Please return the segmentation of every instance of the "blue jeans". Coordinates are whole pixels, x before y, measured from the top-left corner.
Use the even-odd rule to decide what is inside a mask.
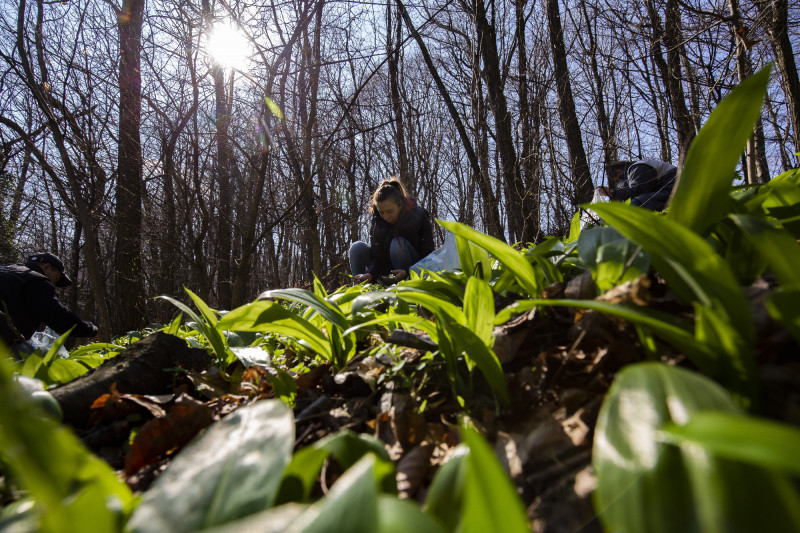
[[[395,237],[390,244],[390,258],[392,269],[400,269],[408,271],[410,267],[420,259],[419,253],[409,241],[403,237]],[[362,241],[357,241],[350,246],[349,255],[352,276],[365,273],[371,261],[370,246]]]

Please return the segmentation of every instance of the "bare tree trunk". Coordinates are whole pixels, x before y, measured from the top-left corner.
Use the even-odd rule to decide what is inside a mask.
[[[320,36],[323,10],[321,5],[316,11],[313,48],[309,40],[309,32],[305,29],[303,35],[303,48],[302,61],[300,66],[299,97],[300,118],[303,130],[303,146],[301,159],[302,165],[301,176],[301,185],[307,184],[303,189],[303,198],[304,218],[302,223],[305,247],[304,252],[311,265],[311,269],[317,277],[321,277],[321,245],[319,233],[319,219],[317,207],[314,195],[312,169],[313,157],[313,139],[317,126],[317,100],[319,83],[320,63]]]
[[[786,98],[788,110],[792,128],[795,148],[792,152],[800,152],[800,78],[788,29],[788,0],[755,0],[762,17],[765,19],[777,68],[780,74],[781,82]],[[800,162],[795,158],[795,165]]]
[[[462,121],[448,92],[441,79],[424,42],[414,26],[407,12],[402,0],[395,0],[401,15],[410,33],[418,44],[425,63],[438,88],[440,95],[444,101],[458,132],[474,174],[488,205],[484,213],[484,218],[488,234],[505,241],[500,221],[498,200],[491,192],[490,186],[481,177],[481,169],[476,154]]]
[[[233,236],[232,216],[234,204],[232,177],[232,168],[235,163],[229,135],[231,116],[230,104],[226,88],[225,73],[224,69],[215,63],[211,70],[214,85],[215,103],[216,146],[217,150],[216,173],[219,194],[217,210],[217,231],[215,247],[215,255],[217,270],[216,274],[217,306],[222,309],[230,309],[232,300],[231,252]],[[202,8],[206,31],[211,30],[213,15],[208,0],[202,0]],[[231,86],[233,82],[233,70],[231,76]]]
[[[763,125],[761,117],[759,117],[756,127],[747,144],[745,152],[745,175],[747,183],[764,183],[769,180],[769,173],[766,158],[763,135]],[[740,83],[753,73],[752,63],[749,56],[748,49],[744,41],[740,42],[734,38],[736,48],[737,68],[737,74]],[[742,26],[738,0],[729,0],[729,8],[735,32],[739,30]]]
[[[119,86],[120,91],[118,165],[116,188],[116,199],[115,228],[116,234],[114,272],[115,330],[122,332],[140,329],[146,322],[146,314],[141,256],[142,250],[142,155],[140,133],[142,91],[141,72],[141,39],[145,0],[124,0],[122,8],[116,11],[120,43]]]
[[[489,22],[483,0],[474,0],[476,25],[488,94],[494,117],[497,140],[497,147],[502,165],[503,181],[507,195],[506,200],[510,226],[509,233],[511,241],[521,241],[526,242],[535,240],[539,222],[532,219],[534,209],[527,200],[533,195],[527,195],[523,184],[517,159],[514,138],[512,132],[512,122],[503,88],[503,79],[497,47],[497,37],[494,25]]]
[[[547,0],[547,20],[553,58],[559,106],[559,115],[564,129],[570,162],[570,170],[573,174],[574,188],[573,195],[573,203],[578,204],[591,201],[594,189],[591,179],[588,163],[583,145],[579,122],[577,118],[567,62],[558,0]]]
[[[488,224],[486,216],[491,213],[494,205],[499,209],[499,202],[491,203],[501,196],[492,191],[492,182],[489,172],[490,165],[488,139],[487,110],[484,100],[484,94],[480,66],[480,54],[476,49],[472,55],[472,80],[471,101],[472,115],[474,119],[474,136],[477,155],[480,168],[479,175],[472,175],[472,183],[476,182],[481,191],[483,212],[485,223]],[[499,188],[501,183],[499,179],[494,184]],[[504,231],[500,226],[497,231],[502,235]],[[499,223],[499,211],[498,212],[498,225]]]
[[[161,140],[161,154],[163,169],[163,178],[164,196],[163,200],[165,224],[164,231],[159,243],[160,255],[159,260],[160,284],[162,293],[168,295],[174,295],[176,291],[175,280],[175,274],[178,268],[178,251],[175,245],[178,240],[177,215],[176,211],[177,199],[175,188],[175,184],[177,177],[177,171],[175,166],[176,146],[179,136],[193,118],[197,108],[198,102],[194,102],[190,109],[180,120],[178,126],[173,126],[167,117],[163,117],[170,129]]]
[[[387,41],[387,65],[389,77],[389,85],[393,114],[393,126],[399,166],[399,174],[409,194],[416,197],[417,193],[417,176],[410,174],[404,129],[403,110],[400,94],[400,90],[398,66],[402,40],[401,36],[402,22],[400,15],[396,16],[396,21],[392,21],[393,4],[391,0],[387,0],[386,11]]]
[[[255,185],[246,212],[246,218],[242,228],[242,253],[237,270],[233,286],[232,301],[232,309],[245,304],[245,288],[251,269],[252,259],[259,241],[255,233],[259,211],[265,187],[270,155],[267,151],[259,157],[259,167],[254,169],[255,179]]]
[[[590,18],[585,1],[580,5],[585,25],[587,42],[584,46],[584,50],[588,58],[591,75],[593,99],[595,104],[598,129],[602,143],[605,167],[618,160],[618,153],[614,125],[610,122],[605,105],[605,83],[601,76],[597,59],[598,47],[593,27],[597,20],[596,11]],[[583,36],[579,35],[580,40]]]
[[[49,83],[45,61],[39,61],[39,66],[41,79],[36,79],[29,60],[25,38],[25,22],[26,0],[20,0],[18,11],[16,48],[22,64],[25,82],[45,119],[47,127],[53,137],[53,141],[64,168],[64,173],[69,191],[69,195],[59,176],[26,135],[25,141],[36,155],[39,162],[51,178],[60,196],[69,204],[69,198],[74,202],[75,211],[86,233],[84,255],[100,322],[100,339],[110,340],[111,323],[105,298],[105,276],[98,260],[97,245],[97,226],[83,194],[78,171],[75,167],[66,146],[66,138],[55,115],[55,104],[52,100],[52,93],[43,90]],[[37,27],[40,27],[44,17],[42,0],[37,0]],[[41,38],[41,32],[37,31],[37,40],[36,45],[39,57],[43,57]]]
[[[765,103],[769,117],[769,122],[771,123],[775,136],[775,142],[777,143],[781,161],[781,171],[784,172],[792,168],[793,164],[787,149],[783,131],[781,129],[777,115],[777,114],[768,93],[765,99]]]
[[[679,152],[677,166],[681,168],[696,133],[691,114],[687,108],[682,83],[681,61],[679,51],[682,41],[679,4],[677,0],[666,0],[665,22],[663,28],[660,16],[654,4],[654,0],[646,0],[646,5],[651,21],[653,33],[652,43],[654,59],[665,84],[677,132]],[[666,61],[662,54],[662,42],[667,51]]]
[[[520,157],[521,167],[521,174],[524,185],[526,209],[531,209],[526,218],[526,227],[530,226],[527,240],[536,242],[541,234],[539,206],[540,196],[540,183],[539,158],[533,141],[534,135],[532,121],[532,108],[529,95],[528,84],[528,56],[525,26],[525,0],[515,0],[516,32],[518,47],[518,89],[520,105],[520,123],[522,147],[522,153]],[[537,108],[535,113],[539,113]]]

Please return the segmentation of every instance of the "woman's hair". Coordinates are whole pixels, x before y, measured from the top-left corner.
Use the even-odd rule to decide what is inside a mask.
[[[609,164],[606,168],[606,173],[609,180],[609,185],[613,187],[616,185],[611,183],[612,180],[618,172],[622,172],[623,176],[628,166],[632,164],[632,161],[621,161],[617,161]]]
[[[404,205],[406,194],[406,192],[401,182],[395,177],[385,180],[378,186],[378,187],[373,194],[371,202],[370,211],[372,215],[377,215],[377,203],[392,199],[401,207]]]

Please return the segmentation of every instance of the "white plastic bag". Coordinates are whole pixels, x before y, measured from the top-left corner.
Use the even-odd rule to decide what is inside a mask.
[[[444,244],[410,267],[410,270],[421,274],[422,269],[436,272],[444,270],[455,270],[461,268],[455,236],[454,233],[447,231]]]
[[[583,210],[582,208],[580,219],[580,227],[582,231],[588,225],[597,225],[604,223],[597,213],[592,210]],[[609,202],[610,198],[607,196],[600,195],[596,188],[594,194],[592,201],[594,203]]]
[[[48,327],[47,327],[42,331],[38,331],[33,334],[29,342],[34,349],[39,349],[43,352],[47,352],[53,344],[60,336],[55,331]],[[59,349],[57,355],[62,358],[69,358],[69,353],[63,345]]]

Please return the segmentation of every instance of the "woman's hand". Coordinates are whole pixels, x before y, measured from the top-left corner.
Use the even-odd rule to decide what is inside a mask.
[[[598,195],[605,197],[610,197],[610,194],[608,188],[604,186],[601,186],[596,188]]]
[[[400,281],[404,279],[408,276],[408,272],[405,270],[400,269],[396,270],[392,270],[391,272],[394,277],[394,281]]]
[[[400,269],[392,270],[390,274],[382,277],[381,280],[385,283],[390,284],[398,282],[406,278],[408,275],[407,271]]]
[[[371,282],[372,280],[372,274],[370,273],[363,273],[365,274],[360,274],[353,277],[353,279],[356,284],[364,282]]]

